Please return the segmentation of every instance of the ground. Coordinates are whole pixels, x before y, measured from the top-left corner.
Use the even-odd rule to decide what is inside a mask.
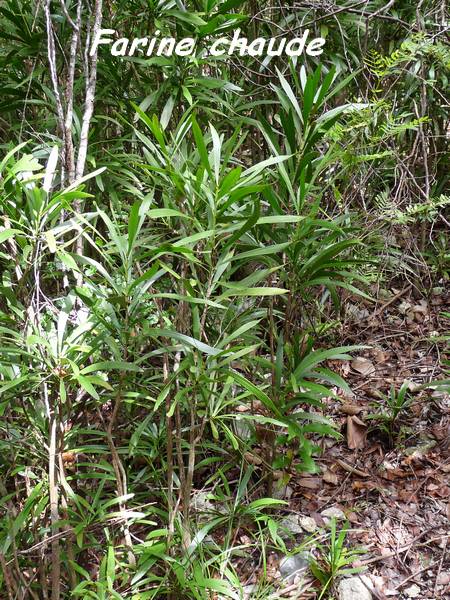
[[[326,399],[326,412],[338,425],[342,433],[341,440],[323,440],[323,454],[318,458],[321,474],[294,476],[279,493],[290,503],[285,512],[292,517],[303,516],[304,531],[297,525],[287,527],[293,532],[288,548],[304,546],[317,555],[313,542],[309,546],[308,539],[319,540],[328,536],[329,520],[325,515],[334,512],[341,524],[345,518],[351,523],[346,544],[351,548],[363,547],[364,553],[356,557],[352,566],[363,566],[360,577],[376,599],[397,598],[441,599],[450,598],[450,550],[448,540],[450,533],[450,396],[445,390],[424,388],[423,384],[444,377],[441,360],[446,358],[443,331],[449,331],[449,323],[444,314],[448,309],[449,296],[443,288],[435,288],[428,300],[414,300],[413,286],[393,290],[375,307],[352,303],[342,330],[342,343],[369,345],[350,361],[330,364],[351,386],[353,395]],[[268,570],[273,586],[272,597],[315,598],[319,596],[317,581],[306,567],[292,578],[283,579],[283,558],[278,551],[269,555]],[[398,391],[405,382],[404,408],[391,424],[387,397],[392,385]],[[249,569],[246,589],[254,594],[263,569],[260,559]],[[244,533],[238,540],[244,544],[247,540]],[[329,592],[336,590],[337,578]]]

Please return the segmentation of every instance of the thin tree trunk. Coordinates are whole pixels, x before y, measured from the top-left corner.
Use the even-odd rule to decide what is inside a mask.
[[[51,545],[52,553],[51,592],[51,600],[60,600],[60,575],[61,571],[59,539],[58,535],[59,529],[59,496],[56,466],[57,438],[57,422],[56,415],[53,413],[50,423],[49,458],[49,488],[50,510],[52,540]]]

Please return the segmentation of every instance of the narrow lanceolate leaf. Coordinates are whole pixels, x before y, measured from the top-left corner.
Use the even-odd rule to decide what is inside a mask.
[[[231,375],[236,382],[238,384],[246,390],[252,395],[256,398],[261,401],[264,406],[274,415],[280,417],[282,416],[280,411],[275,404],[271,398],[262,390],[243,376],[235,372],[231,372]]]
[[[368,347],[355,345],[353,346],[348,346],[333,348],[326,350],[322,350],[314,351],[309,354],[299,363],[294,372],[296,378],[303,377],[307,375],[312,369],[321,363],[326,360],[343,360],[351,358],[348,353],[357,350]]]
[[[265,287],[243,288],[237,288],[233,287],[218,297],[218,300],[229,297],[236,296],[249,296],[253,297],[256,296],[273,296],[286,294],[290,291],[284,288],[272,287]]]
[[[273,254],[277,254],[282,252],[291,245],[291,242],[285,242],[283,243],[269,246],[265,246],[253,249],[239,254],[229,258],[228,260],[229,262],[234,261],[241,259],[247,258],[251,258]]]
[[[285,505],[289,503],[285,501],[280,499],[268,498],[261,498],[251,502],[248,506],[248,509],[253,510],[260,510],[267,507],[279,505]]]
[[[299,223],[307,218],[303,216],[291,215],[273,215],[271,216],[267,216],[261,217],[257,220],[256,225],[266,224],[278,224]]]
[[[166,208],[159,209],[152,209],[147,212],[148,218],[152,218],[177,217],[185,218],[190,219],[191,217],[181,212],[174,209]]]
[[[106,170],[106,167],[102,167],[80,178],[63,191],[68,192],[75,189],[83,183],[93,178],[102,173]]]
[[[0,396],[7,391],[14,388],[28,380],[28,376],[22,376],[11,381],[3,382],[0,383]]]
[[[57,247],[56,240],[52,231],[50,230],[49,230],[45,232],[45,236],[49,250],[52,254],[56,253],[57,249]]]
[[[99,396],[91,382],[87,377],[81,375],[77,375],[76,379],[81,386],[88,394],[94,398],[94,399],[99,400]]]
[[[152,328],[148,330],[148,334],[158,337],[165,337],[174,339],[187,344],[192,347],[208,355],[212,355],[213,356],[221,353],[222,351],[220,349],[212,347],[194,338],[176,331],[156,328]]]
[[[113,370],[124,371],[129,371],[140,372],[141,368],[134,364],[120,361],[101,361],[88,366],[81,370],[79,374],[86,375],[94,372],[101,371],[109,371]]]
[[[4,230],[0,230],[0,243],[2,243],[16,235],[21,233],[21,231],[17,229],[2,229]]]
[[[210,164],[207,150],[202,132],[194,116],[192,116],[192,129],[198,152],[200,156],[201,162],[203,166],[207,171],[209,175],[213,178],[213,175]]]
[[[221,163],[220,164],[221,158],[221,141],[218,133],[211,123],[210,125],[211,135],[212,135],[213,147],[211,152],[212,162],[214,170],[215,181],[217,185],[219,182],[219,178]]]
[[[222,347],[225,346],[241,336],[248,331],[255,328],[260,322],[260,319],[256,320],[253,320],[246,323],[240,327],[235,331],[223,339],[219,345]]]
[[[293,108],[297,114],[300,120],[303,122],[303,115],[294,92],[289,84],[285,78],[282,74],[277,68],[276,70],[283,90],[288,98]]]
[[[282,155],[280,156],[272,157],[254,165],[246,170],[242,174],[242,178],[253,178],[258,174],[264,171],[266,168],[283,162],[290,158],[290,155]]]
[[[213,301],[206,299],[181,295],[173,293],[159,293],[157,294],[149,294],[149,298],[164,298],[176,300],[196,304],[208,306],[224,310],[228,307]]]

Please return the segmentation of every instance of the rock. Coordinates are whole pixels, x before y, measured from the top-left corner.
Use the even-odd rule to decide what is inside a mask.
[[[421,593],[421,589],[418,585],[414,584],[404,590],[404,592],[408,598],[417,598],[419,597]]]
[[[236,419],[234,425],[236,434],[241,440],[246,441],[250,440],[253,434],[252,427],[248,423],[248,422],[244,420]]]
[[[337,596],[338,600],[372,600],[372,595],[371,593],[364,584],[359,577],[351,577],[340,581],[337,590]]]
[[[273,490],[272,496],[273,498],[281,500],[288,500],[292,497],[293,493],[293,489],[290,485],[286,485],[279,488]]]
[[[330,520],[331,519],[342,520],[346,520],[346,516],[342,510],[336,507],[330,507],[321,512],[321,515],[325,520],[327,523],[326,519]]]
[[[352,319],[353,320],[357,322],[360,322],[364,320],[370,316],[369,310],[365,309],[366,308],[361,309],[357,306],[352,304],[348,304],[346,308],[347,312]]]
[[[196,513],[197,517],[202,521],[209,518],[213,512],[224,515],[228,514],[229,511],[225,505],[219,501],[217,501],[212,493],[205,491],[195,491],[191,498],[190,507],[192,512]]]
[[[248,600],[256,595],[258,590],[258,585],[256,584],[251,584],[249,585],[243,586],[243,594],[244,600]]]
[[[199,491],[193,494],[191,501],[191,508],[196,512],[210,512],[214,510],[214,506],[212,502],[209,497],[210,496],[209,492]]]
[[[448,585],[450,582],[450,573],[441,572],[438,576],[436,580],[437,585]]]
[[[309,565],[308,555],[304,553],[300,553],[292,556],[287,556],[282,559],[279,566],[279,570],[282,577],[286,582],[290,582],[294,580],[295,576],[301,571],[307,569]]]
[[[312,517],[304,516],[300,516],[299,518],[299,522],[302,529],[309,533],[314,533],[317,529],[317,525],[315,521]]]
[[[302,534],[303,530],[300,523],[300,515],[295,513],[291,513],[282,519],[280,526],[285,529],[290,533],[294,535]]]
[[[408,390],[412,392],[413,393],[417,392],[421,390],[422,385],[413,381],[407,379],[406,378],[404,383],[407,384]]]
[[[434,448],[437,444],[436,440],[432,439],[424,439],[417,445],[413,447],[410,447],[405,450],[405,455],[410,456],[419,460],[421,460],[425,454]]]

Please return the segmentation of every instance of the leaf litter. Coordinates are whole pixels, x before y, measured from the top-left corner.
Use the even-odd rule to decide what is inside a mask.
[[[370,349],[347,363],[329,361],[331,367],[340,372],[355,393],[350,397],[336,389],[336,396],[327,399],[326,412],[341,428],[342,440],[322,440],[322,453],[317,461],[321,474],[289,474],[289,514],[299,516],[299,524],[307,524],[303,537],[326,534],[331,515],[347,518],[351,526],[348,543],[350,547],[363,547],[366,553],[354,561],[354,566],[364,568],[363,574],[358,576],[374,598],[425,599],[450,598],[450,552],[447,545],[450,532],[450,396],[447,391],[427,388],[423,385],[443,377],[440,365],[448,350],[434,341],[436,331],[443,331],[450,323],[443,321],[442,313],[450,303],[449,295],[441,295],[438,303],[415,302],[409,285],[406,293],[392,293],[395,299],[373,314],[366,307],[356,307],[350,321],[343,324],[343,343],[369,345]],[[274,584],[274,598],[294,597],[300,599],[317,598],[317,581],[306,569],[289,585],[280,584],[280,556],[273,552],[268,558],[266,578]],[[405,383],[409,400],[395,420],[387,426],[390,408],[387,402],[391,388],[397,390]],[[263,573],[252,569],[247,583],[255,585]]]

